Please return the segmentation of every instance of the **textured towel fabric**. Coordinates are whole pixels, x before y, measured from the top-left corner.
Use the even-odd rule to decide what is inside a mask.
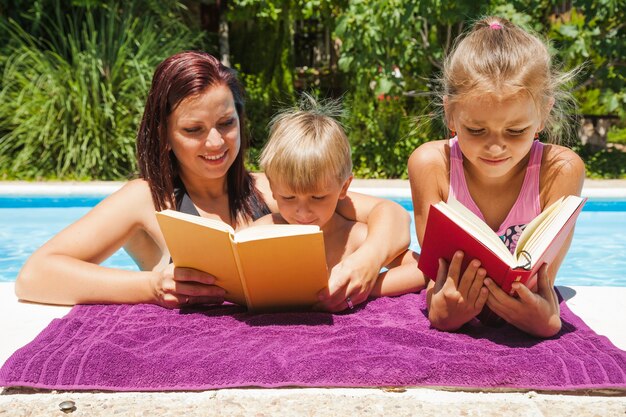
[[[543,390],[626,389],[626,353],[613,346],[607,338],[597,335],[561,302],[563,329],[556,337],[546,340],[533,338],[508,325],[497,328],[468,324],[459,333],[445,333],[430,328],[425,312],[425,297],[423,293],[374,300],[345,314],[301,313],[248,314],[236,306],[207,307],[184,310],[168,310],[152,305],[78,305],[64,318],[55,320],[30,343],[13,354],[0,371],[0,386],[22,386],[53,389],[134,391],[195,390],[232,387],[333,387],[422,386],[475,388],[507,388]]]

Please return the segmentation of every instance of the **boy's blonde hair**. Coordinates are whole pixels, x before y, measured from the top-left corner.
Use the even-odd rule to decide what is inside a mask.
[[[260,158],[260,165],[269,179],[278,182],[293,191],[299,193],[314,192],[331,183],[343,184],[351,175],[352,165],[350,145],[342,125],[335,118],[340,114],[338,102],[331,101],[320,104],[310,96],[305,95],[296,108],[283,111],[276,115],[270,123],[270,133],[268,141],[262,151]]]
[[[540,116],[544,119],[546,135],[552,141],[556,141],[560,130],[568,128],[567,112],[574,104],[571,95],[565,90],[565,86],[573,77],[576,72],[560,73],[553,67],[551,55],[545,42],[503,18],[491,16],[476,22],[469,34],[456,43],[452,51],[444,62],[443,79],[443,91],[450,107],[461,101],[477,99],[489,94],[505,96],[522,93],[526,93],[533,99]]]

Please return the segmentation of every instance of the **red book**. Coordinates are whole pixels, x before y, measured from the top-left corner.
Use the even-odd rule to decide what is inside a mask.
[[[455,199],[450,198],[448,202],[441,202],[430,206],[418,267],[430,279],[437,279],[438,259],[442,258],[450,262],[454,253],[461,249],[465,254],[461,271],[464,271],[470,261],[475,258],[481,261],[481,265],[487,272],[487,276],[491,278],[506,292],[511,294],[513,282],[521,282],[530,288],[534,286],[537,272],[541,266],[554,260],[573,228],[586,199],[576,196],[569,196],[560,199],[546,209],[526,226],[519,238],[515,253],[511,253],[504,243],[491,228],[472,212]]]

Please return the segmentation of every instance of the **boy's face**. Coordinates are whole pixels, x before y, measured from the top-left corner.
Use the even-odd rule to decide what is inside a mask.
[[[296,193],[282,183],[270,180],[270,184],[274,198],[277,202],[279,211],[282,217],[290,224],[310,224],[317,225],[322,229],[332,217],[335,212],[337,204],[339,200],[345,198],[352,176],[342,184],[333,182],[312,193]]]

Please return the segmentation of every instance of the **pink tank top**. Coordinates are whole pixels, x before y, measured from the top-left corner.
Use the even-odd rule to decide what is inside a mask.
[[[535,139],[530,151],[530,157],[521,189],[516,201],[505,219],[496,232],[512,253],[516,248],[519,236],[529,222],[541,213],[539,193],[539,178],[543,148],[543,144]],[[484,221],[484,216],[472,198],[468,189],[463,168],[463,156],[456,137],[449,140],[450,150],[450,177],[449,196],[452,196],[468,208]]]

